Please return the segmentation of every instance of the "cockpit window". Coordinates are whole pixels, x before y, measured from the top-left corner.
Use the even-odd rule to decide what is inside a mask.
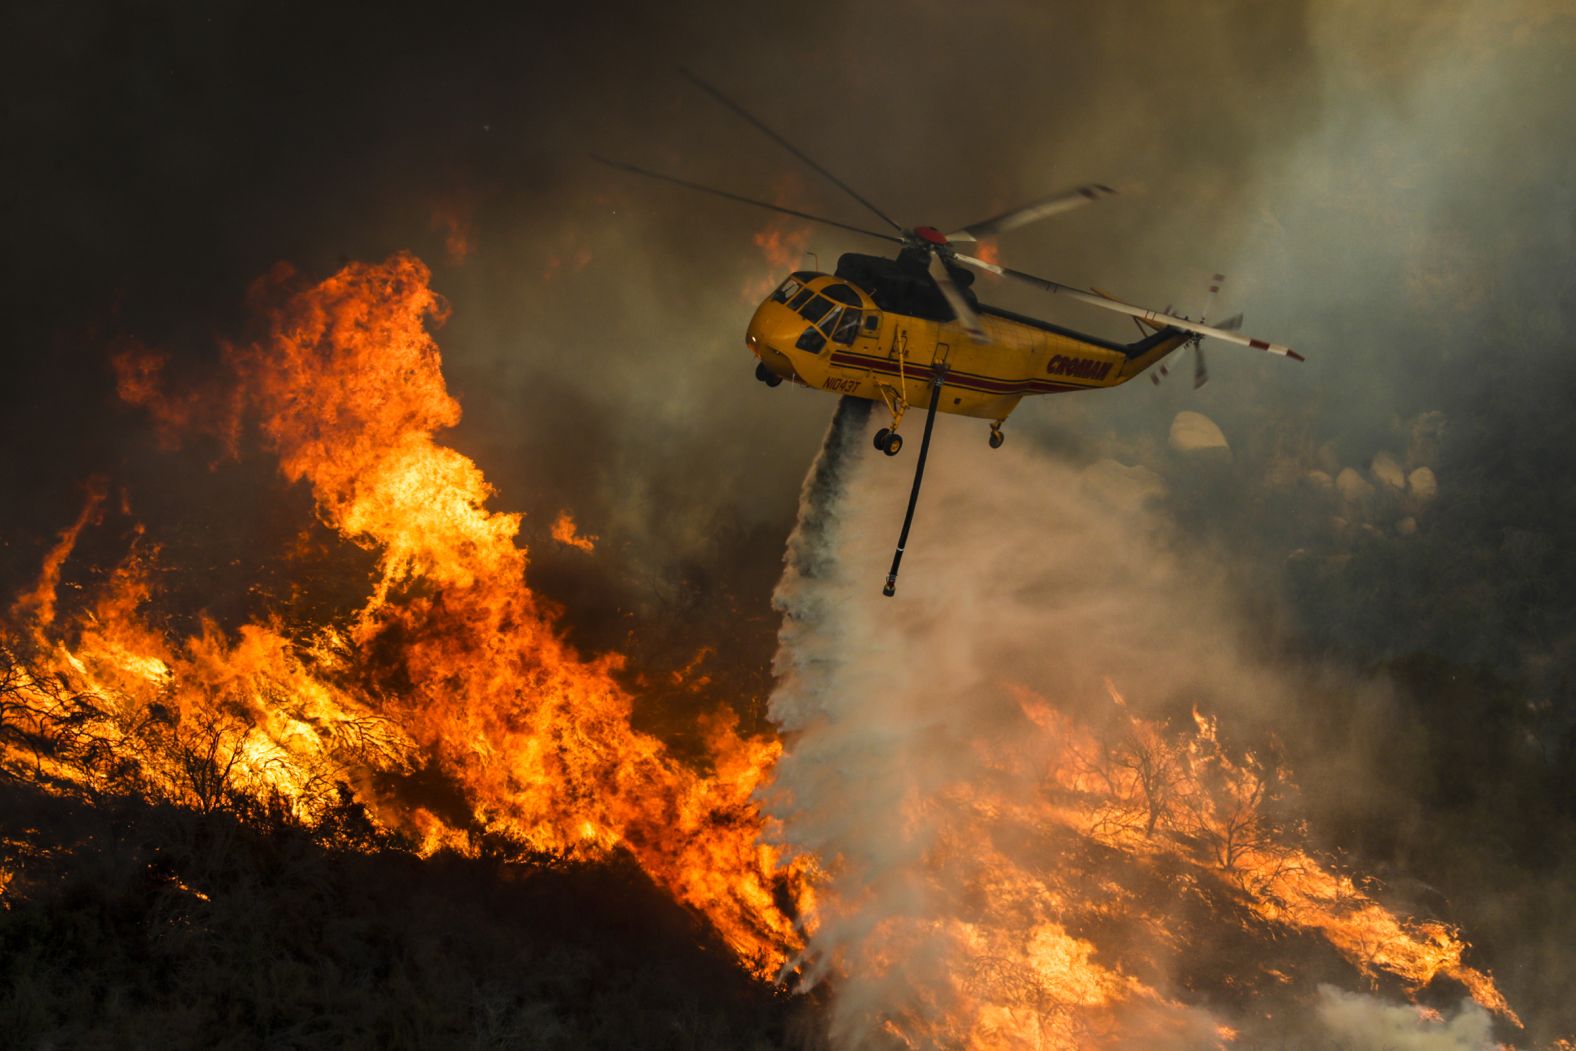
[[[803,287],[803,283],[794,277],[790,277],[772,293],[771,299],[781,303],[785,303],[796,295]]]
[[[835,343],[850,344],[859,331],[861,311],[851,308],[845,308],[842,312],[841,317],[827,326]]]
[[[808,289],[801,289],[792,299],[788,304],[791,309],[797,311],[811,298],[813,292]]]
[[[796,343],[796,348],[818,354],[824,347],[826,342],[825,337],[813,325],[806,328]]]
[[[817,296],[798,310],[800,315],[813,324],[820,321],[832,308],[832,302],[824,297]]]
[[[861,301],[859,295],[853,288],[845,284],[836,283],[829,285],[822,290],[822,294],[840,303],[851,306],[861,306]]]

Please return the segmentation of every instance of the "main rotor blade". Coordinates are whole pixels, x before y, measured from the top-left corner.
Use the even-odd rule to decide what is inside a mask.
[[[989,339],[984,331],[978,316],[969,304],[966,297],[958,287],[947,271],[945,264],[938,253],[932,251],[929,263],[929,274],[956,317],[974,341],[981,344],[988,343]]]
[[[947,236],[948,240],[978,240],[1008,231],[1056,214],[1077,208],[1116,193],[1111,187],[1100,184],[1086,184],[1067,192],[1050,196],[971,225]]]
[[[687,68],[680,67],[680,72],[692,82],[719,102],[782,146],[800,160],[822,175],[897,231],[901,232],[903,227],[884,213],[872,203],[719,90],[700,78]]]
[[[674,184],[689,189],[807,220],[891,242],[904,243],[902,238],[879,232],[872,231],[823,217],[773,204],[693,182],[674,176],[646,169],[624,162],[609,159],[593,154],[592,159],[607,166]]]
[[[1125,314],[1156,325],[1175,328],[1302,361],[1303,356],[1286,346],[1250,338],[1216,327],[1212,327],[1157,311],[1153,311],[1083,292],[1075,288],[959,253],[954,253],[953,258],[966,265],[1026,283],[1052,293],[1058,294],[1105,309]]]

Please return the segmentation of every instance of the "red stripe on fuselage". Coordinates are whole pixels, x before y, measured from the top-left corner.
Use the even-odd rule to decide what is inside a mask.
[[[951,386],[987,393],[1002,395],[1094,389],[1103,385],[1068,383],[1039,379],[1027,379],[1019,381],[998,380],[978,374],[964,373],[949,370],[944,383]],[[864,368],[890,375],[898,375],[911,370],[917,379],[929,374],[929,365],[915,365],[910,369],[900,370],[897,360],[880,357],[872,357],[849,352],[834,352],[830,361],[835,365]]]

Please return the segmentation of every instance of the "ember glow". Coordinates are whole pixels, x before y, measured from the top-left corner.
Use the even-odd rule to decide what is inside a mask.
[[[463,263],[471,254],[476,246],[473,228],[467,209],[456,206],[446,206],[434,210],[431,221],[431,229],[442,234],[444,239],[444,253],[449,262],[457,265]]]
[[[600,537],[580,533],[574,519],[567,511],[562,511],[554,521],[551,531],[552,538],[559,543],[576,549],[588,554],[594,551],[596,542]]]
[[[768,220],[752,236],[753,244],[765,261],[766,268],[763,274],[746,282],[741,290],[741,298],[752,305],[765,297],[787,273],[807,268],[816,269],[806,257],[811,241],[811,227],[801,220],[779,215]],[[782,176],[774,185],[773,201],[780,206],[791,206],[804,191],[802,180],[794,176]],[[830,273],[833,264],[829,261],[823,268]]]
[[[319,821],[353,797],[425,855],[503,840],[523,850],[586,860],[624,849],[664,888],[705,918],[754,973],[798,987],[829,979],[837,997],[832,1037],[841,1044],[1044,1048],[1230,1045],[1237,1037],[1236,1006],[1301,977],[1285,941],[1329,947],[1354,978],[1413,995],[1449,979],[1510,1025],[1520,1024],[1490,977],[1465,961],[1468,945],[1448,924],[1400,915],[1307,846],[1290,773],[1276,755],[1227,748],[1218,718],[1198,712],[1181,727],[1132,712],[1112,666],[1100,708],[1066,702],[1054,676],[1018,675],[1006,659],[983,684],[966,676],[956,643],[986,644],[958,618],[875,619],[858,600],[875,581],[845,575],[865,547],[846,455],[866,446],[862,420],[840,419],[809,482],[779,601],[786,613],[773,713],[792,743],[741,735],[727,710],[705,720],[702,768],[676,760],[659,739],[633,730],[616,654],[588,659],[568,646],[547,605],[529,587],[519,516],[489,509],[494,492],[473,461],[435,437],[460,420],[431,331],[447,314],[421,261],[401,254],[379,265],[353,264],[314,286],[282,267],[253,289],[267,335],[224,349],[232,379],[216,394],[174,394],[161,357],[143,349],[117,358],[120,393],[170,439],[201,429],[235,448],[243,432],[258,435],[289,482],[307,487],[322,523],[376,559],[367,591],[348,619],[326,624],[264,618],[228,632],[210,619],[185,636],[159,628],[161,550],[140,535],[90,595],[63,614],[58,589],[84,535],[106,517],[109,482],[91,480],[80,512],[45,557],[36,586],[12,602],[7,718],[28,732],[7,737],[4,764],[65,788],[144,792],[207,811],[249,799]],[[409,786],[436,770],[462,805],[427,803]],[[595,544],[565,511],[550,529],[553,540],[592,553]],[[930,566],[911,590],[946,596],[946,571]],[[1056,617],[1029,604],[1035,631],[1055,630]],[[717,655],[704,648],[683,677]]]
[[[765,258],[769,275],[746,286],[742,296],[748,300],[757,300],[769,293],[785,273],[804,268],[804,254],[810,242],[810,231],[807,225],[776,217],[753,236],[753,242]]]

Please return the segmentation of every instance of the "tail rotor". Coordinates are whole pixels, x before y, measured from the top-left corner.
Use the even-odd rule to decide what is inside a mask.
[[[1193,389],[1201,388],[1209,379],[1201,347],[1203,335],[1195,333],[1186,345],[1192,349],[1194,365]],[[1219,292],[1225,281],[1225,275],[1219,273],[1212,275],[1207,296],[1199,318],[1199,324],[1203,326],[1214,307]],[[1239,313],[1212,327],[1220,331],[1234,332],[1240,329],[1244,316]],[[1157,386],[1170,372],[1169,366],[1163,361],[1151,375],[1152,382]]]

